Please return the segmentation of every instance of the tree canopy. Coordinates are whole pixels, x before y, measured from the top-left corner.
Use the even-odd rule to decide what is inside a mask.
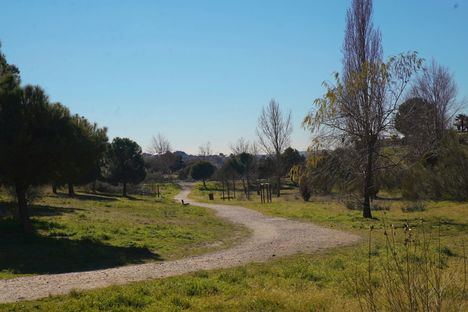
[[[101,170],[102,160],[106,152],[108,139],[106,134],[107,128],[99,128],[96,123],[92,123],[82,116],[74,115],[71,119],[69,126],[69,132],[66,149],[64,151],[64,159],[57,165],[55,183],[60,184],[68,183],[70,196],[74,194],[73,185],[77,185],[89,183],[96,180],[101,175]]]
[[[215,168],[210,162],[206,161],[199,161],[191,166],[191,169],[190,174],[193,179],[198,180],[202,180],[203,182],[204,187],[206,190],[206,179],[210,178],[214,173],[215,172]]]
[[[130,183],[136,184],[144,180],[146,174],[141,147],[135,142],[127,138],[122,138],[116,137],[109,147],[107,159],[108,165],[108,180],[112,183],[116,184],[121,183],[123,184],[123,196],[127,196],[127,184]]]
[[[56,165],[63,160],[63,152],[67,145],[68,136],[64,135],[67,131],[70,121],[69,110],[59,104],[51,104],[48,97],[39,86],[28,86],[22,88],[16,87],[9,90],[1,89],[0,97],[0,173],[4,182],[14,187],[17,196],[20,219],[26,232],[31,230],[26,195],[28,190],[31,186],[40,185],[51,181]]]

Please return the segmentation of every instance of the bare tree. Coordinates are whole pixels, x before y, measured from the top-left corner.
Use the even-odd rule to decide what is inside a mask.
[[[289,146],[292,131],[291,116],[290,112],[285,116],[281,110],[278,103],[272,99],[268,105],[269,106],[263,108],[258,121],[257,132],[260,144],[264,151],[275,158],[276,166],[276,174],[277,194],[278,198],[280,196],[281,180],[282,171],[281,168],[281,154],[285,148]]]
[[[253,152],[256,151],[255,143],[251,143],[247,140],[241,136],[235,144],[231,144],[230,149],[231,147],[232,154],[237,155],[244,153],[249,153],[255,155]]]
[[[150,150],[151,153],[157,155],[161,155],[171,151],[171,146],[169,141],[165,136],[160,133],[156,136],[153,136],[151,145]]]
[[[335,84],[325,83],[326,92],[323,97],[315,100],[317,109],[305,118],[304,125],[308,127],[323,141],[327,141],[336,147],[340,145],[347,145],[352,147],[358,152],[359,158],[355,160],[356,172],[360,173],[362,178],[363,200],[363,216],[371,219],[370,199],[375,192],[374,180],[375,172],[379,170],[378,161],[382,139],[392,131],[394,115],[410,79],[422,64],[422,60],[418,58],[416,53],[410,53],[391,58],[386,64],[382,60],[382,51],[380,30],[374,28],[372,20],[373,5],[371,0],[353,0],[351,8],[347,12],[345,36],[343,48],[343,75],[335,74]]]
[[[257,166],[257,157],[258,153],[257,144],[254,142],[250,143],[249,141],[242,137],[241,136],[236,143],[231,145],[232,156],[231,157],[231,164],[242,179],[243,186],[246,197],[249,198],[250,196],[250,191],[251,181],[254,180],[255,175]]]
[[[431,139],[437,142],[441,140],[445,132],[451,125],[451,121],[457,111],[457,87],[452,74],[450,73],[448,69],[440,65],[435,61],[433,60],[429,66],[419,75],[411,91],[411,96],[423,99],[434,106],[435,112],[432,126],[436,137]]]
[[[200,146],[199,147],[199,156],[206,157],[212,155],[211,143],[209,141],[204,144]]]

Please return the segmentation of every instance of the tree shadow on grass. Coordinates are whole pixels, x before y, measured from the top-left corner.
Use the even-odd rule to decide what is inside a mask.
[[[56,216],[63,215],[69,213],[74,213],[80,211],[84,211],[84,209],[79,208],[65,207],[61,207],[42,205],[30,205],[30,210],[31,216]]]
[[[72,199],[84,200],[95,201],[105,202],[110,201],[117,201],[117,199],[115,195],[107,194],[82,194],[84,193],[78,194],[78,193],[72,196],[69,195],[64,193],[60,193],[58,194],[50,195],[49,197],[63,198]]]
[[[0,222],[0,271],[4,270],[19,274],[39,274],[73,272],[110,268],[130,264],[135,264],[163,259],[159,255],[152,253],[148,248],[110,246],[98,241],[88,239],[78,240],[72,240],[65,238],[57,238],[42,236],[38,234],[25,235],[16,221],[11,218],[2,218]],[[34,220],[33,225],[37,228],[54,226],[54,224],[40,224],[44,221]]]
[[[64,207],[50,206],[46,205],[34,204],[29,205],[30,216],[58,216],[63,215],[69,213],[74,213],[79,211],[83,211],[85,210],[80,208]],[[0,201],[0,218],[3,217],[14,216],[16,210],[17,204],[12,202],[8,202]]]

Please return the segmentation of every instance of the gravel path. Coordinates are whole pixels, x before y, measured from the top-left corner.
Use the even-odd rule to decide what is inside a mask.
[[[176,197],[177,201],[183,200],[193,205],[205,207],[215,210],[218,216],[247,227],[252,231],[251,236],[232,248],[203,255],[165,262],[157,262],[92,271],[33,276],[4,280],[0,280],[0,303],[38,299],[53,295],[66,294],[73,290],[85,290],[138,281],[167,277],[202,270],[239,266],[247,263],[267,261],[273,257],[279,257],[304,252],[311,252],[326,248],[352,244],[359,240],[358,236],[306,223],[275,217],[269,217],[253,210],[237,206],[193,202],[187,198],[191,190],[187,185]]]

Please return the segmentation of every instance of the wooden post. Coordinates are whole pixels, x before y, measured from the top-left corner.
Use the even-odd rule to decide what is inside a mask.
[[[224,179],[222,179],[222,199],[225,200],[225,186]]]
[[[270,190],[269,195],[269,201],[271,204],[272,200],[272,188],[270,184],[269,185]]]
[[[258,195],[260,195],[261,203],[263,203],[263,199],[262,186],[261,184],[258,184],[257,189]]]
[[[261,185],[262,202],[263,203],[267,202],[266,201],[266,192],[265,185],[263,182]]]

